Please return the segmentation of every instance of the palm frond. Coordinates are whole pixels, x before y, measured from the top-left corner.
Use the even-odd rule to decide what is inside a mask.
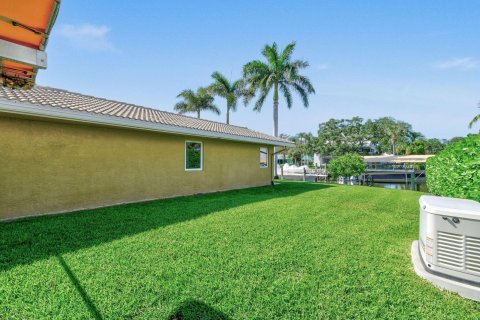
[[[250,62],[246,64],[245,64],[243,68],[244,78],[248,78],[259,74],[264,74],[269,73],[269,66],[263,62],[258,60],[254,60]]]
[[[191,89],[187,89],[182,91],[177,95],[177,98],[183,97],[185,99],[190,99],[195,96],[195,94]]]
[[[300,69],[304,69],[308,67],[309,67],[309,63],[306,61],[300,60],[296,60],[292,62],[291,61],[290,65],[295,68]]]
[[[267,96],[268,96],[269,90],[261,90],[257,102],[256,102],[253,110],[259,112],[261,109],[262,108]]]
[[[304,88],[309,94],[314,93],[315,93],[315,90],[308,77],[297,75],[295,81],[298,84]]]
[[[292,96],[290,91],[288,87],[284,84],[280,84],[279,87],[280,91],[282,92],[287,103],[287,107],[290,109],[292,106]]]
[[[232,90],[232,86],[227,78],[220,73],[219,72],[215,72],[210,76],[215,80],[214,84],[215,82],[219,87],[222,86],[224,87],[226,92],[230,92]]]
[[[199,89],[195,92],[191,90],[185,90],[181,92],[178,96],[179,98],[183,98],[183,100],[175,104],[174,110],[181,114],[192,112],[212,111],[220,115],[220,111],[214,104],[214,97],[210,93],[208,88],[197,88]]]
[[[188,104],[184,102],[179,102],[175,104],[174,109],[176,111],[180,114],[183,114],[191,111],[189,109],[188,107]]]
[[[206,110],[204,111],[211,111],[217,114],[218,115],[220,115],[220,110],[216,105],[212,104],[207,104],[207,106],[206,104],[202,110],[202,111]]]
[[[480,114],[479,114],[475,116],[471,121],[468,126],[469,129],[472,128],[473,125],[480,120]]]
[[[296,42],[294,41],[287,45],[282,52],[279,59],[280,64],[285,64],[290,61],[292,55],[296,45]]]
[[[277,69],[279,65],[279,59],[277,45],[275,42],[270,46],[266,44],[262,52],[263,55],[267,60],[269,64],[273,69]]]
[[[306,107],[306,109],[309,105],[308,95],[305,89],[301,86],[295,83],[292,86],[302,100],[304,107]]]

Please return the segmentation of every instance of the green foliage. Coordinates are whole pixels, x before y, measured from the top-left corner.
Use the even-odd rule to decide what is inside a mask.
[[[202,148],[200,143],[192,142],[187,142],[186,145],[186,169],[200,169],[202,166],[201,159],[202,155],[201,157]]]
[[[279,52],[276,42],[271,45],[265,45],[262,54],[267,62],[256,60],[247,63],[243,68],[244,77],[248,88],[245,98],[246,103],[258,93],[258,98],[253,110],[260,111],[263,106],[264,102],[273,87],[273,97],[274,101],[278,102],[279,93],[283,94],[288,108],[291,108],[293,103],[291,91],[296,92],[300,97],[305,107],[309,106],[308,95],[316,92],[308,78],[300,74],[300,70],[307,68],[309,66],[308,62],[301,60],[291,60],[295,47],[296,43],[292,42]]]
[[[174,110],[181,114],[193,112],[193,113],[197,113],[197,117],[200,118],[200,113],[203,111],[211,111],[217,114],[220,114],[220,110],[215,106],[214,102],[214,98],[209,92],[206,88],[199,88],[196,93],[192,90],[188,89],[181,92],[177,97],[183,100],[175,104]]]
[[[438,139],[427,139],[419,132],[413,131],[410,124],[389,117],[385,117],[373,120],[370,119],[365,122],[361,117],[354,117],[351,119],[331,119],[319,125],[318,136],[318,141],[314,151],[322,155],[339,156],[349,153],[366,154],[370,153],[370,146],[376,147],[378,153],[394,153],[399,155],[422,154],[435,154],[441,151],[445,147],[446,143]]]
[[[331,161],[328,168],[328,172],[333,178],[344,177],[348,178],[354,176],[358,176],[365,171],[365,164],[363,159],[360,155],[354,154],[347,154],[342,156]]]
[[[366,134],[362,118],[358,117],[355,117],[351,119],[331,119],[326,122],[319,125],[318,136],[318,142],[315,150],[322,155],[340,156],[349,153],[365,153],[364,145],[368,140],[369,136]]]
[[[449,145],[441,152],[427,161],[427,184],[430,192],[439,195],[453,197],[474,199],[480,202],[480,135],[472,135],[455,143]]]
[[[231,111],[236,111],[238,99],[245,94],[244,85],[244,79],[238,80],[232,83],[223,75],[218,72],[214,72],[211,76],[214,81],[207,89],[212,95],[220,97],[225,98],[227,103],[226,118],[226,123],[229,124],[230,120],[229,116]]]
[[[307,156],[311,156],[315,151],[317,140],[311,133],[300,133],[287,139],[295,143],[295,147],[288,149],[288,155],[295,165],[302,165],[302,158],[305,158]]]
[[[464,139],[466,137],[462,137],[459,136],[455,137],[454,137],[447,141],[447,144],[450,144],[455,143],[459,141]]]
[[[376,145],[380,153],[390,153],[397,154],[396,145],[409,144],[412,140],[412,129],[411,125],[405,122],[396,120],[390,117],[384,117],[374,120],[368,120],[365,124],[365,130],[370,137],[370,141]]]
[[[408,250],[412,240],[418,237],[418,193],[375,188],[334,186],[318,184],[282,182],[276,186],[247,189],[124,205],[0,224],[0,318],[7,319],[311,319],[480,319],[480,304],[436,288],[417,276],[412,270]]]

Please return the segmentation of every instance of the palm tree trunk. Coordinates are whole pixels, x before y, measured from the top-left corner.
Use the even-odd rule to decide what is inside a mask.
[[[274,121],[273,135],[278,138],[278,102],[279,98],[278,93],[278,83],[275,83],[274,88],[274,93],[273,100],[274,98],[273,107],[273,123]],[[277,149],[278,148],[274,147],[274,157],[273,161],[274,171],[274,178],[278,178],[277,167]]]
[[[197,110],[197,118],[201,119],[200,118],[200,110]]]
[[[229,118],[230,106],[227,105],[226,116],[226,124],[229,124]]]

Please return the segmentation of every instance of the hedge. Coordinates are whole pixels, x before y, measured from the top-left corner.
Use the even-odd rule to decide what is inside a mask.
[[[427,185],[430,192],[436,195],[451,197],[464,198],[480,201],[480,135],[469,135],[468,137],[448,146],[442,151],[435,156],[428,159],[426,166]]]

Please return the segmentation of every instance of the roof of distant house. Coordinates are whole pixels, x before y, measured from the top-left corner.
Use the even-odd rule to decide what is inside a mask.
[[[263,143],[281,146],[293,146],[292,142],[243,127],[212,121],[195,118],[128,103],[120,102],[43,86],[36,86],[30,90],[22,90],[0,87],[0,111],[21,114],[34,115],[51,118],[70,119],[70,120],[118,126],[155,131],[241,141]]]

